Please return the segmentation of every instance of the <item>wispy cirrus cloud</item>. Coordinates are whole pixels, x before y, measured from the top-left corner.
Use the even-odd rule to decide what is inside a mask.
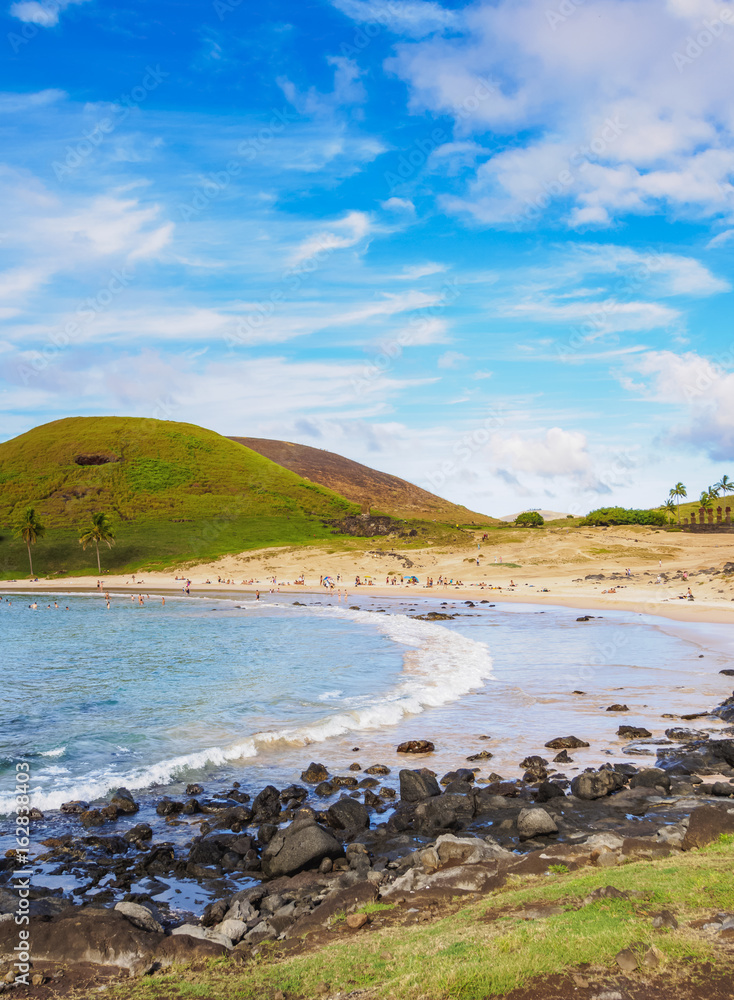
[[[381,25],[393,33],[415,38],[421,38],[434,33],[453,28],[460,23],[461,16],[460,12],[448,9],[431,0],[330,0],[333,6],[351,19],[361,24],[371,23]]]

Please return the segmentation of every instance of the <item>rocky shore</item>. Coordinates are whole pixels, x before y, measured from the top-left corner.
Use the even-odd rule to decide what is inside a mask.
[[[300,782],[281,789],[269,785],[252,796],[236,784],[223,795],[209,796],[200,785],[189,785],[184,796],[158,799],[154,817],[140,821],[140,805],[126,789],[119,789],[103,803],[67,802],[61,810],[72,831],[36,840],[28,867],[75,884],[70,892],[44,887],[44,875],[32,877],[29,897],[30,981],[41,984],[79,964],[118,968],[135,976],[216,954],[249,961],[269,941],[287,950],[302,948],[331,932],[336,922],[352,934],[381,922],[364,911],[380,901],[410,909],[491,891],[513,873],[542,872],[555,865],[615,867],[631,857],[654,858],[701,847],[734,828],[734,738],[712,738],[706,731],[672,727],[675,743],[659,746],[654,768],[611,762],[568,779],[561,770],[581,741],[572,736],[551,738],[540,753],[520,762],[524,778],[510,781],[494,774],[477,782],[476,754],[461,768],[440,776],[430,770],[430,740],[402,746],[408,766],[391,775],[386,765],[353,763],[346,774],[335,774],[314,761],[302,772]],[[26,980],[15,968],[18,897],[12,879],[18,861],[11,850],[0,861],[0,989],[12,989]],[[198,914],[173,903],[176,884],[198,886],[209,902]],[[709,714],[725,722],[734,722],[734,695]],[[630,729],[628,736],[644,740],[644,733]],[[31,827],[47,823],[36,813]]]

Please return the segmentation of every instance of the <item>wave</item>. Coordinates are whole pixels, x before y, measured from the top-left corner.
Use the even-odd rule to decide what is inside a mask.
[[[414,620],[403,615],[381,615],[360,611],[311,607],[314,617],[335,616],[368,625],[408,649],[403,658],[403,670],[399,682],[390,689],[375,694],[369,700],[346,706],[320,720],[300,727],[258,732],[226,747],[211,747],[126,771],[114,772],[109,769],[91,774],[87,780],[55,781],[53,790],[32,789],[32,805],[42,810],[58,809],[62,803],[72,798],[90,801],[103,797],[113,788],[124,786],[131,790],[140,790],[184,779],[188,772],[256,757],[260,750],[281,742],[297,746],[306,746],[349,733],[394,726],[406,717],[446,705],[479,688],[492,676],[492,661],[487,645],[438,624]],[[15,805],[13,796],[0,796],[0,815],[9,813]]]

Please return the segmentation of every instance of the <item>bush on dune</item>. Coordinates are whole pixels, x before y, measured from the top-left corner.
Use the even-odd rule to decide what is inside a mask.
[[[610,507],[606,508],[600,508],[590,512],[582,522],[580,526],[605,526],[634,524],[647,525],[659,527],[667,525],[667,517],[663,511],[655,510],[649,510],[627,509],[619,507]]]

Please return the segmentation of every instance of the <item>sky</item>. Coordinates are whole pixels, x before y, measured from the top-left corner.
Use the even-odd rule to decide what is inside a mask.
[[[260,6],[235,0],[103,4],[97,0],[4,0],[0,15],[0,440],[65,416],[115,414],[193,422],[225,434],[285,439],[337,452],[484,513],[499,515],[538,507],[577,514],[604,505],[657,506],[682,479],[691,497],[734,470],[734,330],[731,323],[734,237],[734,2],[728,0],[360,0],[273,0]]]

